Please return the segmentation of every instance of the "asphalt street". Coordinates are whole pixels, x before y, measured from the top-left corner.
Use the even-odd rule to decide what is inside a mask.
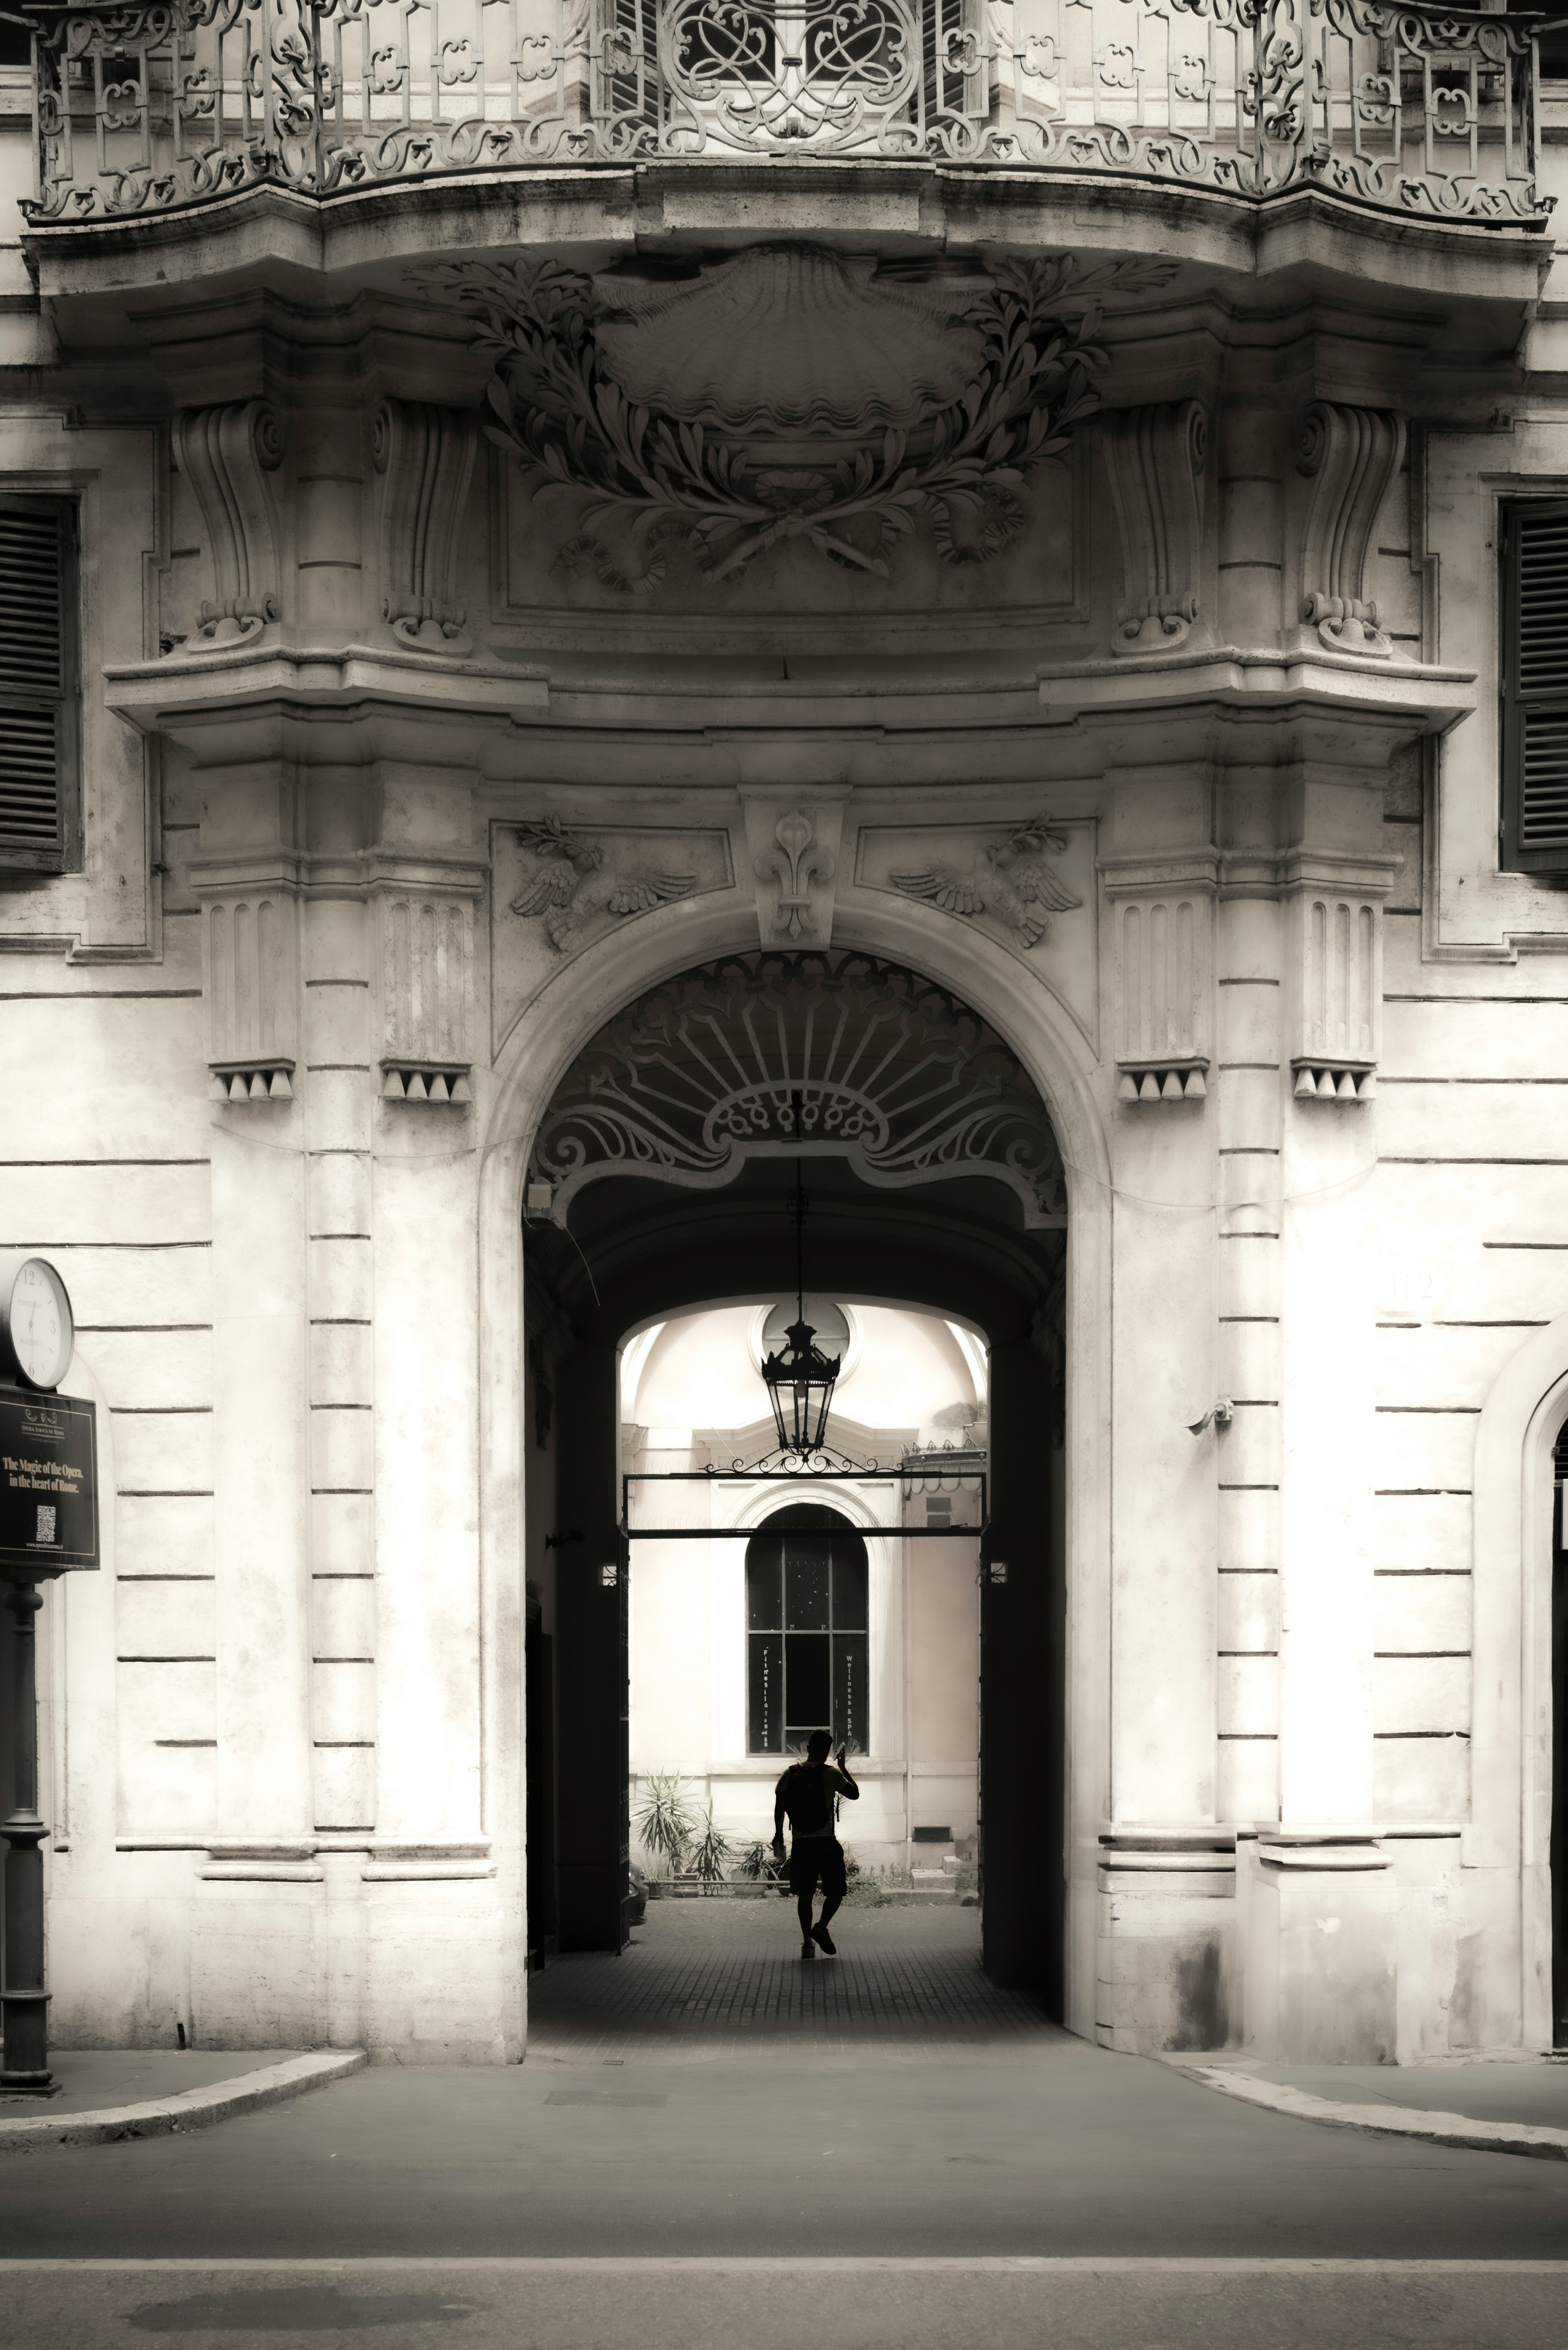
[[[161,2267],[154,2263],[13,2270],[5,2274],[0,2334],[6,2350],[1559,2350],[1564,2339],[1563,2271],[1553,2264],[1297,2262],[821,2262],[804,2257],[789,2262],[462,2262]]]
[[[0,2257],[306,2258],[661,2255],[1130,2256],[1568,2259],[1568,2164],[1365,2137],[1237,2105],[1158,2062],[1106,2053],[1065,2038],[1010,2065],[723,2059],[700,2064],[530,2063],[501,2070],[369,2069],[288,2104],[192,2136],[0,2157]]]

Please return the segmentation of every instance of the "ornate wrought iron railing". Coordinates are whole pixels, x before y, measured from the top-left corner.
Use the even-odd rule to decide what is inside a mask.
[[[1262,201],[1306,186],[1399,214],[1471,223],[1539,223],[1551,204],[1536,192],[1537,20],[1376,0],[133,0],[36,9],[36,224],[117,219],[197,204],[265,182],[324,199],[358,189],[532,165],[765,156],[925,160],[1173,184]]]

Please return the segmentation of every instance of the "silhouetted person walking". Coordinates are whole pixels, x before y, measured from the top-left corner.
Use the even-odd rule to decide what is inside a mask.
[[[846,1884],[845,1855],[836,1835],[836,1796],[857,1800],[859,1790],[847,1771],[845,1746],[839,1746],[836,1770],[827,1763],[832,1741],[827,1730],[815,1730],[808,1737],[805,1761],[790,1765],[776,1783],[774,1852],[784,1856],[783,1822],[787,1814],[792,1832],[788,1883],[796,1898],[803,1938],[802,1958],[810,1959],[815,1947],[830,1957],[836,1953],[827,1925],[845,1898]],[[813,1898],[819,1880],[825,1899],[820,1921],[813,1925]]]

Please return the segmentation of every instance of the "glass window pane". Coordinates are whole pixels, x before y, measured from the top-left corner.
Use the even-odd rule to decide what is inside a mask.
[[[833,1728],[835,1739],[846,1744],[854,1752],[869,1752],[868,1673],[867,1639],[865,1633],[835,1636],[833,1642],[834,1689]]]
[[[829,1642],[827,1634],[790,1632],[784,1642],[786,1681],[786,1728],[792,1732],[831,1725]]]
[[[748,1631],[781,1629],[783,1626],[783,1545],[775,1539],[755,1538],[748,1546],[746,1563]]]
[[[783,1642],[780,1634],[751,1634],[748,1639],[748,1751],[756,1753],[782,1753],[784,1747],[784,1672]]]
[[[867,1627],[867,1564],[862,1548],[857,1555],[836,1547],[832,1563],[833,1626],[836,1630],[865,1631]]]
[[[829,1622],[829,1572],[827,1545],[807,1534],[785,1537],[784,1544],[786,1628],[791,1630],[826,1629]]]

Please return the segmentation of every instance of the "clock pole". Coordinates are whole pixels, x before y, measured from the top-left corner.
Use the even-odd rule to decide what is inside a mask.
[[[74,1321],[66,1287],[55,1267],[40,1256],[0,1256],[0,1779],[4,1853],[0,1881],[0,2093],[51,2095],[56,2087],[48,2064],[48,1994],[45,1968],[45,1841],[50,1833],[38,1810],[36,1627],[42,1603],[38,1582],[99,1565],[95,1407],[89,1399],[58,1393],[74,1352]]]
[[[7,1843],[4,1878],[4,1955],[0,1983],[0,2023],[4,2035],[4,2062],[0,2068],[0,2091],[48,2093],[54,2085],[47,2061],[47,1992],[45,1981],[45,1904],[43,1842],[48,1831],[37,1810],[37,1751],[36,1701],[36,1618],[43,1602],[34,1581],[9,1578],[5,1608],[11,1618],[11,1804],[0,1830]]]

